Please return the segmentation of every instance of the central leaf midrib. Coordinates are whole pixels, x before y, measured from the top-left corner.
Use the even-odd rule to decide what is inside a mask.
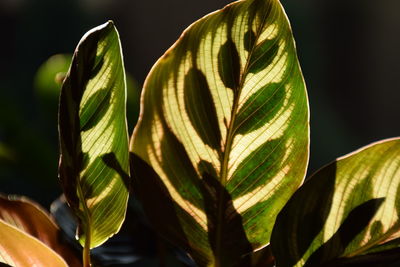
[[[266,20],[268,15],[266,14],[263,19],[260,25],[255,34],[255,38],[254,43],[249,52],[246,61],[243,71],[239,79],[239,84],[237,90],[233,89],[234,95],[233,100],[233,104],[231,114],[231,120],[227,126],[227,130],[225,146],[222,152],[222,160],[220,176],[220,182],[223,187],[227,186],[226,185],[228,172],[228,166],[229,158],[233,142],[235,130],[235,122],[238,109],[239,101],[240,97],[243,87],[246,76],[247,76],[251,57],[257,44],[257,42],[260,36]],[[217,212],[218,212],[217,219],[216,244],[215,256],[216,260],[216,267],[220,265],[219,261],[221,256],[222,234],[224,211],[224,202],[223,195],[223,191],[221,190],[218,195],[218,199]]]
[[[248,69],[250,64],[250,60],[256,46],[257,46],[257,42],[260,36],[266,20],[267,15],[263,18],[262,22],[257,30],[255,37],[254,44],[248,54],[247,58],[246,63],[243,69],[243,73],[240,75],[239,84],[236,91],[234,88],[234,93],[233,104],[231,112],[231,120],[227,126],[227,130],[225,146],[222,152],[222,159],[220,179],[221,183],[224,187],[227,180],[227,171],[229,156],[231,149],[233,141],[233,137],[236,130],[234,126],[235,124],[238,108],[240,96],[242,91],[245,79],[248,73]]]

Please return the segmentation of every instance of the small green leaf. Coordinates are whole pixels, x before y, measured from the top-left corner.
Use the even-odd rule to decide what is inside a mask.
[[[291,30],[286,15],[278,0],[248,0],[234,2],[223,9],[209,15],[192,24],[155,65],[146,80],[142,97],[141,118],[132,138],[131,146],[134,172],[136,176],[134,189],[143,203],[149,217],[170,240],[188,249],[199,265],[231,266],[240,262],[245,255],[268,244],[275,217],[303,180],[308,159],[308,105],[304,82],[298,62]]]
[[[78,236],[82,245],[88,243],[91,248],[101,245],[110,237],[119,231],[124,219],[127,205],[129,186],[129,167],[128,138],[126,120],[126,80],[119,37],[114,24],[110,21],[90,31],[83,37],[75,51],[70,69],[64,81],[60,98],[59,127],[61,152],[59,174],[67,201],[79,218]]]
[[[271,238],[272,249],[277,261],[277,266],[324,266],[330,261],[338,258],[355,256],[374,251],[374,248],[380,248],[391,241],[399,238],[400,228],[400,139],[396,138],[375,143],[339,159],[323,168],[313,175],[293,196],[278,216]],[[389,249],[394,247],[388,245]]]
[[[25,197],[13,196],[9,196],[7,197],[0,195],[0,219],[9,224],[17,228],[26,234],[36,238],[60,255],[67,262],[69,266],[80,266],[82,265],[74,250],[64,242],[60,237],[62,233],[58,226],[54,222],[47,212],[40,205]]]
[[[13,266],[43,266],[66,267],[69,265],[56,253],[46,245],[35,238],[25,233],[14,226],[7,223],[0,219],[0,262]]]

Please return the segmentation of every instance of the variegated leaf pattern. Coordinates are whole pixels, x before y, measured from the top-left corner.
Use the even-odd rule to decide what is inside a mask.
[[[272,228],[276,215],[303,180],[308,159],[308,103],[303,78],[298,62],[291,29],[281,4],[276,0],[249,0],[235,2],[218,11],[210,14],[191,25],[171,48],[158,60],[145,81],[140,121],[132,137],[131,145],[133,168],[136,176],[134,188],[141,199],[149,217],[169,239],[187,248],[200,265],[229,266],[239,260],[243,254],[268,244]],[[166,215],[168,219],[158,220]]]
[[[128,139],[126,119],[126,84],[121,47],[118,34],[112,22],[110,21],[93,29],[86,34],[77,46],[70,69],[63,84],[60,100],[59,125],[61,154],[60,161],[59,174],[67,201],[79,218],[78,236],[81,244],[92,248],[100,245],[119,230],[125,217],[129,186],[129,162]]]
[[[324,167],[307,180],[305,184],[296,192],[278,216],[271,238],[272,249],[278,266],[328,266],[329,261],[342,257],[350,257],[381,250],[384,245],[388,244],[387,249],[394,248],[400,235],[400,138],[383,141],[376,143],[343,157]]]

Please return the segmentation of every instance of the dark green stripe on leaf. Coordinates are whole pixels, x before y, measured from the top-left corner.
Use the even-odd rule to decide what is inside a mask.
[[[249,72],[252,73],[257,73],[263,70],[269,66],[273,61],[277,55],[279,50],[279,44],[276,39],[267,39],[257,46],[253,51],[251,55],[250,62]]]
[[[238,87],[240,78],[240,60],[238,52],[236,47],[232,40],[228,39],[221,47],[218,54],[218,71],[221,79],[226,87],[234,90]]]
[[[81,110],[80,123],[81,131],[86,131],[97,125],[99,121],[103,118],[107,111],[110,107],[111,90],[105,89],[101,89],[93,94],[88,100],[85,104]]]
[[[258,187],[265,184],[279,172],[280,168],[276,166],[281,166],[285,151],[285,144],[282,139],[277,139],[266,142],[253,152],[245,159],[241,163],[233,174],[231,179],[228,184],[228,190],[232,193],[232,197],[236,198],[247,193],[252,191]]]
[[[205,76],[199,69],[191,68],[185,77],[184,89],[185,99],[185,105],[190,121],[204,143],[215,149],[220,150],[221,143],[221,134],[217,118],[217,115],[210,89]]]
[[[253,31],[253,30],[250,29],[245,33],[244,38],[244,47],[246,50],[246,51],[250,52],[253,47],[256,40],[256,37]]]
[[[199,178],[185,149],[181,142],[177,138],[164,123],[164,134],[161,143],[161,150],[166,152],[162,154],[162,167],[170,179],[170,181],[178,191],[182,197],[190,202],[197,207],[203,208],[200,198],[201,198],[201,194],[198,188],[198,180]]]
[[[250,96],[239,111],[236,122],[238,134],[245,134],[258,129],[270,121],[278,112],[282,108],[286,94],[285,87],[283,83],[271,83],[260,88],[257,92]]]
[[[94,64],[94,68],[93,66],[91,73],[90,78],[94,78],[100,71],[102,68],[104,63],[104,59],[103,55],[98,55],[100,56],[96,56]]]

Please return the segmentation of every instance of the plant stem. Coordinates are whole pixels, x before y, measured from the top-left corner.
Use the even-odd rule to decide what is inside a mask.
[[[84,197],[82,189],[79,183],[78,182],[77,190],[78,196],[81,202],[83,207],[85,220],[84,221],[86,227],[85,228],[85,242],[83,250],[82,259],[83,257],[83,267],[90,267],[91,265],[90,255],[91,237],[92,233],[91,232],[91,216],[90,211],[87,206]]]
[[[89,267],[91,266],[90,255],[90,236],[87,236],[85,240],[85,243],[83,251],[83,267]]]

